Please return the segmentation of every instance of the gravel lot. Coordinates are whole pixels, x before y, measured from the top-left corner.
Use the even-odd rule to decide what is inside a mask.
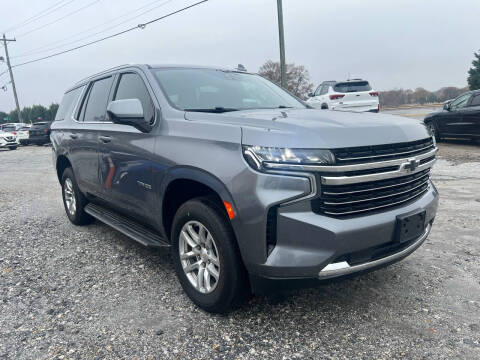
[[[210,315],[196,308],[187,298],[176,279],[167,251],[149,251],[98,221],[84,228],[71,225],[64,213],[59,186],[51,164],[51,150],[47,147],[29,147],[0,153],[0,359],[94,359],[261,358],[290,359],[295,358],[424,359],[480,359],[480,147],[460,142],[440,143],[440,158],[434,169],[434,181],[441,194],[440,208],[430,237],[420,249],[402,262],[370,274],[313,289],[297,291],[285,296],[253,298],[241,308],[227,316]]]

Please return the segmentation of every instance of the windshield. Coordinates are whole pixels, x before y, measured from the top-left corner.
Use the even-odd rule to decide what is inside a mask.
[[[220,112],[253,109],[298,108],[305,108],[306,106],[278,86],[260,76],[246,73],[207,69],[169,68],[152,70],[169,101],[175,108],[187,111],[203,111]]]
[[[4,126],[3,129],[4,132],[12,132],[16,131],[16,128],[13,126]]]

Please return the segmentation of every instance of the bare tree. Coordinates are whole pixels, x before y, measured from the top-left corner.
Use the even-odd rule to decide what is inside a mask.
[[[303,99],[307,98],[309,92],[311,92],[314,84],[310,83],[309,73],[304,66],[297,66],[293,63],[286,65],[286,76],[287,90],[299,97]],[[274,82],[279,85],[281,84],[281,76],[280,63],[269,60],[260,67],[258,74]]]

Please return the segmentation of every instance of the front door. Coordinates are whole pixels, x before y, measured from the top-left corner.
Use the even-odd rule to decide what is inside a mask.
[[[447,136],[457,136],[462,135],[465,131],[465,125],[463,122],[463,114],[462,109],[466,106],[471,95],[472,94],[468,93],[460,96],[453,101],[450,105],[449,111],[443,112],[438,120],[438,124],[441,134]]]
[[[157,216],[152,212],[154,201],[152,183],[153,161],[152,155],[154,148],[155,137],[152,133],[145,133],[129,125],[108,123],[103,129],[99,137],[100,149],[100,175],[105,199],[119,211],[148,223]],[[132,99],[139,99],[142,104],[145,117],[153,122],[155,118],[154,106],[144,81],[140,74],[135,72],[127,72],[119,75],[113,92],[112,100]]]

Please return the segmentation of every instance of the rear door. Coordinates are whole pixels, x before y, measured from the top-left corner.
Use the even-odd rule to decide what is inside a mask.
[[[471,135],[476,137],[480,137],[480,93],[476,93],[470,98],[468,105],[461,110],[463,119],[462,119],[465,135]]]
[[[113,82],[113,75],[94,80],[90,83],[84,96],[83,100],[76,116],[76,125],[69,130],[68,136],[72,140],[69,147],[70,151],[70,157],[77,182],[82,190],[98,196],[101,194],[101,189],[99,175],[99,138],[101,131],[105,125],[106,119],[106,108]]]
[[[130,125],[108,123],[103,129],[100,138],[100,174],[104,195],[108,203],[120,211],[148,223],[150,219],[154,220],[157,216],[153,212],[154,197],[152,191],[153,154],[155,137],[152,132],[145,133]],[[133,70],[118,74],[111,100],[139,99],[143,107],[145,117],[153,124],[155,120],[155,109],[153,101],[153,93],[142,73]]]

